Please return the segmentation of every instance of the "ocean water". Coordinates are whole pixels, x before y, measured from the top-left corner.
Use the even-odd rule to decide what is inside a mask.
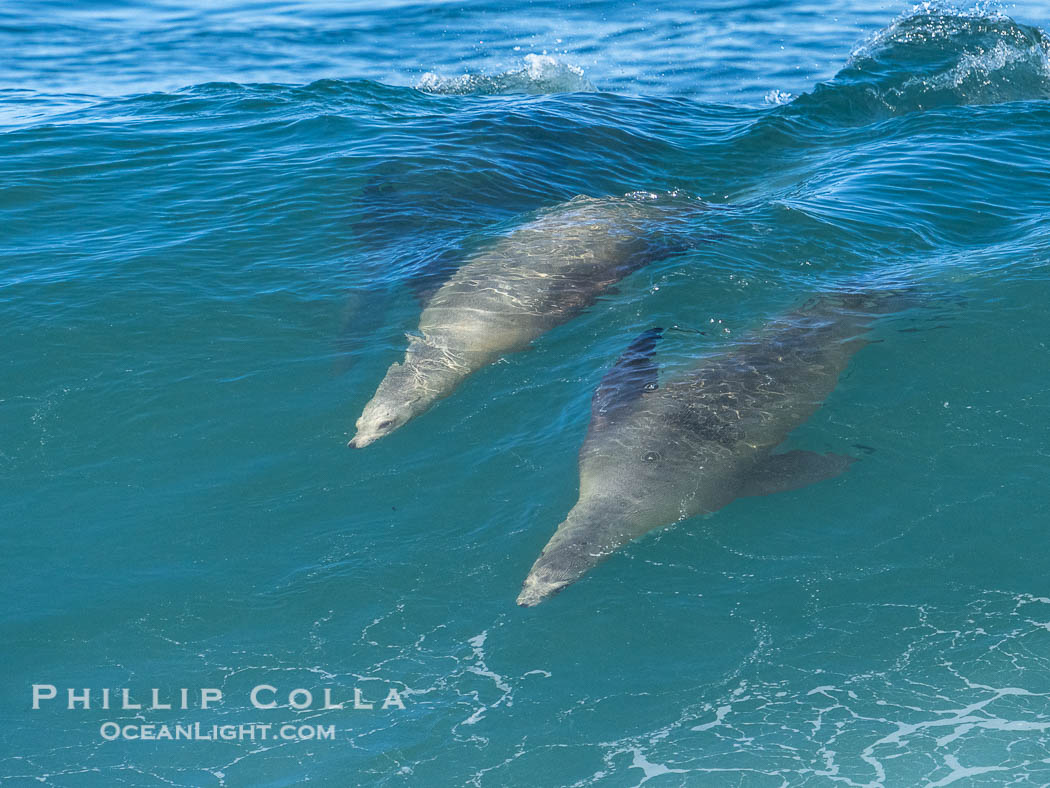
[[[9,0],[0,9],[0,316],[4,351],[0,392],[0,781],[14,785],[151,786],[965,786],[1050,784],[1050,229],[1050,19],[1043,3],[965,7],[856,2],[348,2]],[[668,359],[713,353],[819,290],[902,282],[927,296],[924,306],[882,322],[822,408],[789,438],[789,446],[858,456],[847,475],[793,492],[742,501],[633,543],[554,599],[530,610],[514,606],[522,578],[577,496],[576,459],[596,382],[634,335],[655,325],[684,327],[665,342]],[[345,448],[356,418],[417,323],[422,298],[474,249],[572,196],[641,191],[703,199],[713,208],[694,220],[696,244],[634,273],[582,315],[476,375],[426,414],[364,451]],[[193,725],[333,726],[335,738],[130,740],[107,731]],[[100,708],[102,688],[124,689],[145,709]],[[371,703],[374,708],[323,709],[322,692]],[[187,687],[190,709],[149,709],[152,689],[169,704]],[[67,688],[91,688],[91,708],[67,708]],[[277,709],[255,709],[250,691],[273,686]],[[290,708],[288,694],[301,687],[316,697],[310,709]],[[56,697],[33,709],[33,684],[55,686]],[[221,690],[223,701],[200,709],[202,688]]]

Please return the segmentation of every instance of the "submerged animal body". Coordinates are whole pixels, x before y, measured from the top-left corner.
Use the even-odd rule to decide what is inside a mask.
[[[411,335],[403,362],[392,365],[356,424],[356,434],[349,445],[359,449],[392,432],[452,392],[463,379],[509,352],[520,350],[548,330],[574,317],[624,276],[683,245],[676,242],[691,215],[705,206],[695,200],[639,194],[616,198],[579,197],[541,213],[468,260],[430,299],[420,317],[418,335]]]
[[[801,451],[772,452],[815,411],[834,388],[850,357],[866,343],[863,335],[878,314],[889,310],[893,296],[828,295],[772,322],[725,354],[706,358],[689,371],[661,384],[653,357],[662,329],[654,329],[639,336],[602,380],[593,398],[590,427],[579,456],[579,499],[533,565],[518,598],[519,605],[534,606],[575,581],[626,542],[683,519],[719,510],[737,498],[798,488],[843,472],[853,458]]]

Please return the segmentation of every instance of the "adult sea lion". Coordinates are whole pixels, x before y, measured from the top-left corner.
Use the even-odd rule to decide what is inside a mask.
[[[627,274],[682,247],[691,216],[705,209],[703,202],[674,195],[660,196],[634,192],[624,197],[596,198],[581,196],[542,212],[471,257],[433,295],[421,314],[417,335],[411,335],[403,362],[392,365],[359,419],[350,447],[361,448],[394,431],[453,391],[464,378],[507,353],[520,350],[546,331],[571,319]]]
[[[841,474],[854,458],[803,451],[772,453],[794,429],[806,421],[833,389],[852,355],[867,343],[863,336],[877,316],[901,305],[900,294],[853,294],[826,294],[773,321],[726,352],[701,359],[695,367],[660,384],[653,355],[663,329],[653,329],[638,336],[602,380],[593,397],[590,427],[579,455],[579,499],[536,560],[517,599],[519,605],[534,606],[569,585],[624,544],[648,532],[699,514],[716,512],[737,498],[794,489]]]

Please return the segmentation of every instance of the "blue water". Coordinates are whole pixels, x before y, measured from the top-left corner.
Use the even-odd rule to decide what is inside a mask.
[[[826,786],[1040,785],[1050,783],[1050,317],[1050,65],[1043,4],[964,8],[857,1],[402,3],[9,0],[0,10],[0,525],[0,777],[15,785]],[[819,412],[790,437],[791,446],[860,457],[844,477],[790,493],[744,500],[630,545],[555,599],[528,611],[513,604],[524,575],[577,496],[576,460],[595,384],[632,337],[655,324],[685,327],[666,342],[668,358],[688,358],[729,347],[734,338],[825,288],[902,281],[926,295],[924,307],[882,323]],[[362,452],[344,447],[361,409],[417,324],[421,299],[476,247],[574,195],[618,195],[677,191],[711,203],[690,249],[634,273],[586,313],[474,376],[428,413]],[[334,741],[108,741],[102,724],[333,724]],[[224,703],[205,710],[98,709],[103,686],[148,703],[151,689],[220,688]],[[286,695],[296,687],[377,702],[374,709],[290,710]],[[278,687],[281,708],[257,711],[247,696],[257,684]],[[92,709],[65,708],[68,688],[95,688]],[[59,698],[33,711],[31,686],[55,684]],[[406,707],[379,708],[390,687]]]

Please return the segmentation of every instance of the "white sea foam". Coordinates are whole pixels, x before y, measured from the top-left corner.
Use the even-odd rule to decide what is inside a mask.
[[[481,95],[527,94],[543,94],[573,92],[593,92],[597,90],[584,75],[583,68],[569,63],[564,63],[549,55],[532,53],[525,56],[521,68],[490,75],[469,73],[454,77],[446,77],[433,72],[426,72],[415,87],[419,90],[430,93],[452,95],[474,94]]]
[[[764,100],[767,104],[778,105],[789,103],[793,100],[794,96],[789,92],[782,91],[778,89],[772,89],[764,96]]]
[[[1050,762],[1050,692],[1044,680],[1050,637],[1045,626],[1047,600],[1042,597],[986,592],[960,611],[894,604],[871,605],[864,627],[882,620],[905,620],[903,648],[897,659],[871,672],[848,674],[813,666],[799,665],[797,680],[783,681],[783,664],[771,668],[776,680],[765,682],[767,664],[761,660],[742,667],[746,674],[700,705],[683,709],[680,717],[646,732],[595,744],[602,750],[602,767],[575,785],[596,786],[625,767],[643,769],[641,784],[670,772],[689,775],[688,783],[706,784],[707,780],[740,781],[765,776],[784,786],[823,780],[857,788],[882,788],[898,785],[1004,784]],[[819,660],[822,646],[815,640],[813,659]],[[849,627],[846,619],[836,618],[836,627]]]

